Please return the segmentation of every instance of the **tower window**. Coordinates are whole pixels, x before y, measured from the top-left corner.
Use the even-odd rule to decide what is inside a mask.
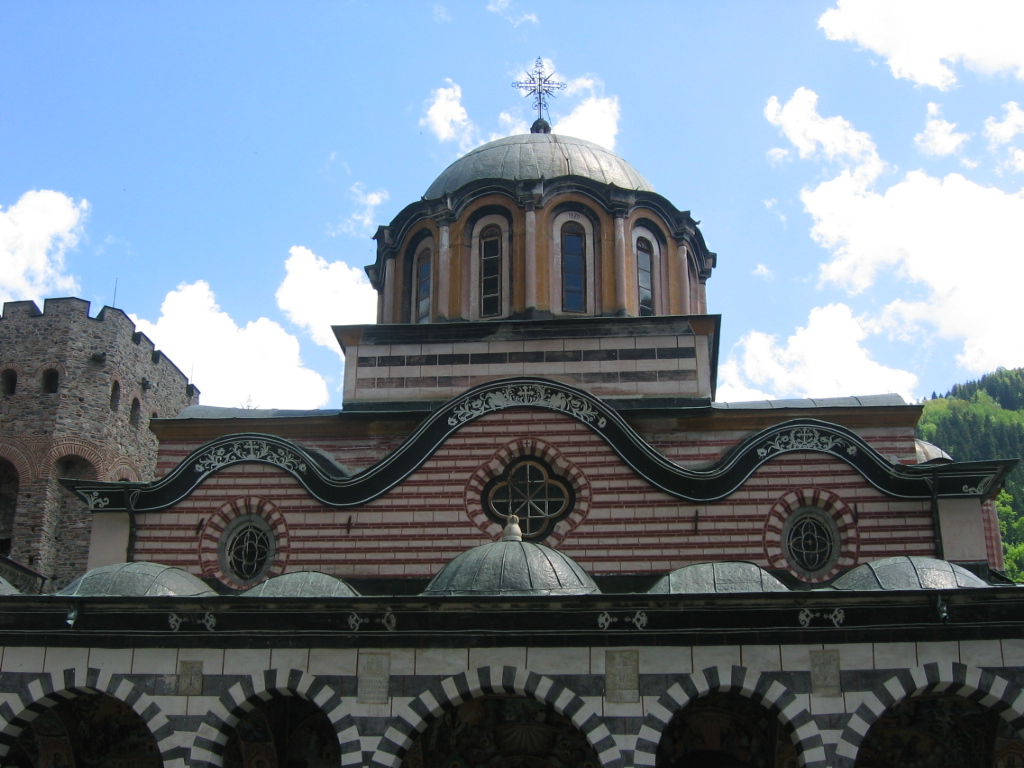
[[[413,311],[415,323],[425,323],[430,322],[431,286],[431,253],[429,249],[420,252],[416,259],[415,266],[414,304]]]
[[[562,309],[567,312],[586,312],[586,278],[585,232],[582,226],[574,222],[569,222],[563,226],[561,231],[562,283]]]
[[[112,384],[111,389],[109,406],[111,411],[115,412],[119,410],[121,391],[121,387],[119,382],[115,380]]]
[[[141,406],[140,402],[136,397],[132,401],[130,410],[129,421],[132,426],[139,426],[141,418]]]
[[[502,283],[501,279],[502,271],[502,232],[497,226],[487,226],[480,236],[480,256],[481,260],[480,279],[480,317],[491,317],[500,315],[502,311]]]
[[[636,250],[638,285],[639,316],[651,316],[655,315],[654,308],[653,270],[654,250],[650,241],[645,238],[639,238],[636,242]]]
[[[0,392],[5,395],[15,395],[17,387],[17,372],[13,369],[5,369],[0,375]]]
[[[57,370],[53,369],[47,369],[42,376],[42,392],[51,394],[53,393],[57,393],[59,388],[59,374]]]

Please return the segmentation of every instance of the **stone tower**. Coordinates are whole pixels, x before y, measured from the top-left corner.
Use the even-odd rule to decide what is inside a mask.
[[[76,298],[46,299],[42,313],[33,301],[5,302],[0,320],[0,556],[0,569],[10,581],[45,583],[44,591],[56,590],[87,569],[93,515],[57,482],[60,477],[137,481],[152,479],[158,442],[148,427],[150,418],[176,416],[184,407],[198,402],[198,391],[175,365],[161,353],[121,310],[105,307],[93,318],[89,316],[89,302]]]

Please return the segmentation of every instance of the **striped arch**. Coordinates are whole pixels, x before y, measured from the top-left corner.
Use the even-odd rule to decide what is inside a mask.
[[[1017,731],[1024,734],[1024,693],[1019,686],[990,671],[972,667],[956,662],[936,662],[913,668],[899,670],[890,678],[870,692],[850,718],[838,741],[834,764],[836,768],[850,768],[854,766],[859,749],[871,726],[889,708],[907,699],[924,694],[947,693],[968,698],[996,712]]]
[[[15,468],[19,475],[19,484],[24,485],[36,479],[39,470],[38,463],[32,459],[30,454],[19,440],[5,437],[0,443],[0,457],[10,462]]]
[[[47,455],[42,471],[43,475],[52,472],[52,468],[58,460],[67,456],[78,456],[90,462],[95,470],[97,478],[106,476],[109,462],[108,456],[93,443],[74,437],[63,437],[53,441]]]
[[[175,758],[174,733],[173,727],[154,699],[120,674],[91,667],[66,668],[62,673],[45,673],[24,676],[25,681],[15,693],[7,695],[0,706],[0,758],[6,757],[7,753],[25,728],[44,711],[66,700],[95,693],[110,695],[129,706],[142,720],[157,742],[162,761],[166,764]]]
[[[635,754],[635,767],[655,766],[658,746],[665,729],[674,716],[694,700],[711,693],[736,693],[747,697],[763,705],[791,729],[801,766],[805,768],[826,768],[826,763],[823,739],[812,717],[793,692],[779,682],[769,673],[756,673],[742,666],[713,666],[696,673],[682,676],[653,704],[649,706],[637,738]]]
[[[244,675],[220,697],[218,703],[206,713],[190,750],[189,766],[219,768],[223,763],[223,753],[230,736],[242,717],[263,702],[282,696],[294,696],[307,700],[323,711],[332,725],[339,742],[342,766],[360,765],[362,756],[359,735],[356,723],[341,699],[339,692],[324,679],[297,669],[276,668],[264,671],[262,677]]]
[[[123,478],[136,483],[142,479],[142,474],[135,462],[128,458],[123,456],[115,459],[111,465],[106,469],[105,474],[110,481],[118,481]]]
[[[595,709],[567,687],[547,677],[513,666],[490,666],[476,669],[437,681],[396,713],[396,721],[384,734],[370,764],[384,768],[397,768],[416,738],[444,711],[452,709],[469,700],[495,694],[508,694],[531,698],[552,705],[556,711],[565,716],[582,732],[604,768],[623,768],[624,762],[612,735]]]

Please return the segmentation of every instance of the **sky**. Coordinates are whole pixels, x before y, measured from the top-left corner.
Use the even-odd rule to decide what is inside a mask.
[[[7,0],[0,15],[0,302],[73,295],[124,310],[201,390],[203,404],[265,408],[340,408],[344,358],[329,326],[374,321],[376,297],[362,269],[376,258],[372,233],[421,195],[446,166],[480,143],[529,129],[532,102],[512,87],[541,58],[568,87],[549,103],[554,132],[596,141],[624,157],[679,209],[691,211],[719,263],[708,283],[709,312],[722,315],[719,401],[896,393],[913,402],[998,368],[1023,366],[1024,236],[1024,4],[1016,0],[789,0],[785,2],[650,0],[632,10],[621,2],[508,0],[397,2],[40,3]]]

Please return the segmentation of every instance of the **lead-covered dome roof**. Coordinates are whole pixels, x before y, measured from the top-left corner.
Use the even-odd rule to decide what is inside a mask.
[[[782,592],[789,591],[786,586],[775,577],[754,563],[738,561],[702,563],[683,566],[660,579],[648,592],[652,594],[684,594]]]
[[[241,596],[270,598],[283,597],[358,597],[359,593],[351,587],[343,580],[325,573],[309,571],[287,573],[273,577],[245,591]]]
[[[606,148],[592,142],[572,137],[546,133],[530,133],[498,139],[475,149],[455,161],[437,177],[424,195],[425,199],[436,199],[452,193],[471,182],[486,179],[520,180],[576,176],[626,189],[653,192],[653,188],[645,178],[626,161]]]
[[[917,556],[897,556],[864,564],[855,568],[834,582],[831,588],[839,590],[911,590],[934,589],[977,588],[991,586],[963,567],[941,560]]]
[[[512,515],[501,540],[475,547],[455,557],[437,574],[424,591],[423,595],[470,596],[580,595],[599,593],[599,589],[592,579],[580,565],[563,553],[542,545],[523,540],[517,518]]]
[[[58,592],[58,595],[94,597],[113,596],[117,597],[168,596],[176,597],[211,596],[217,594],[198,578],[179,568],[148,562],[129,562],[95,568],[89,571]]]

